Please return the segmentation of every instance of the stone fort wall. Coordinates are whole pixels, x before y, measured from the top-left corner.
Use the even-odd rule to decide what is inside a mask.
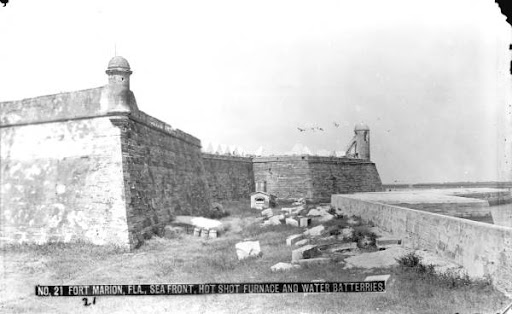
[[[2,240],[8,242],[29,242],[42,243],[55,241],[68,242],[80,239],[97,244],[112,243],[123,246],[128,246],[129,239],[125,204],[120,134],[120,130],[111,123],[109,116],[102,112],[99,103],[102,87],[73,93],[47,96],[18,101],[0,103],[0,235]]]
[[[70,242],[82,240],[98,244],[113,244],[129,248],[137,247],[147,238],[159,233],[175,214],[203,214],[210,209],[210,196],[204,171],[199,140],[137,110],[130,112],[113,111],[104,103],[106,87],[10,102],[0,103],[0,187],[0,234],[2,242]]]
[[[218,201],[231,201],[244,199],[248,200],[251,193],[255,191],[253,164],[251,157],[241,157],[203,153],[203,162],[210,192],[213,200]]]
[[[123,164],[124,189],[129,231],[131,237],[130,242],[136,247],[154,235],[161,235],[165,226],[171,221],[175,215],[205,215],[211,207],[211,200],[202,160],[200,141],[196,138],[179,130],[174,130],[168,125],[140,111],[136,111],[127,116],[121,116],[112,119],[112,123],[120,129],[121,134],[120,138]]]
[[[315,202],[329,202],[332,194],[360,192],[382,191],[381,180],[374,163],[365,160],[333,157],[307,156],[273,156],[271,157],[258,157],[253,160],[255,177],[255,182],[266,182],[267,191],[281,199],[289,199],[302,197]]]
[[[303,197],[313,200],[327,199],[332,193],[346,193],[356,191],[372,191],[380,188],[380,179],[373,163],[368,161],[308,156],[296,156],[249,158],[203,154],[198,139],[140,111],[130,87],[130,66],[124,58],[117,56],[110,60],[107,71],[109,85],[92,89],[0,103],[0,242],[33,243],[86,241],[98,244],[113,244],[129,248],[137,247],[150,237],[161,234],[165,225],[176,215],[204,215],[211,209],[212,201],[248,199],[257,182],[265,182],[269,192],[283,199]]]

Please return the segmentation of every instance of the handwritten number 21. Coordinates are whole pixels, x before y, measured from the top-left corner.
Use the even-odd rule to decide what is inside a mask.
[[[93,297],[92,303],[89,303],[89,302],[88,298],[83,298],[82,301],[84,302],[84,306],[89,306],[95,304],[96,298],[97,297]]]

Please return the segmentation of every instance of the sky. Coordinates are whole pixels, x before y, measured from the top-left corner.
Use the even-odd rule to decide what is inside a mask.
[[[248,152],[254,152],[262,145],[267,154],[285,154],[298,144],[306,145],[311,151],[343,151],[353,135],[354,124],[363,122],[369,125],[371,134],[371,154],[384,183],[452,182],[457,181],[489,181],[503,179],[504,139],[510,139],[506,126],[511,120],[505,109],[511,101],[508,45],[512,37],[510,28],[493,0],[257,1],[119,1],[63,1],[11,0],[6,7],[0,7],[0,102],[101,86],[107,84],[106,65],[115,54],[125,57],[132,67],[131,88],[135,94],[139,109],[202,140],[204,147],[209,143],[241,146]]]

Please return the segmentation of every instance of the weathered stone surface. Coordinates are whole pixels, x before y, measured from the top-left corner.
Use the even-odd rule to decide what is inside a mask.
[[[391,275],[389,274],[385,274],[387,275],[378,275],[368,276],[363,280],[366,281],[385,281],[387,284],[387,282]]]
[[[299,197],[309,200],[319,201],[330,201],[331,194],[372,191],[382,191],[382,185],[375,164],[367,161],[333,157],[307,156],[273,156],[253,158],[255,181],[267,182],[267,191],[282,199],[293,199]]]
[[[278,225],[282,224],[281,221],[280,216],[273,216],[268,219],[269,220],[264,221],[262,225],[265,226]]]
[[[254,176],[252,164],[252,158],[202,153],[202,158],[207,182],[213,200],[221,201],[247,199],[254,190],[255,185],[254,180]]]
[[[287,237],[286,242],[287,245],[290,246],[294,245],[297,242],[305,238],[303,234],[294,234],[296,235],[291,235]]]
[[[317,209],[311,209],[308,213],[307,215],[310,216],[321,216],[325,214],[326,213],[322,211]]]
[[[168,125],[140,111],[133,112],[128,116],[110,118],[112,124],[120,130],[121,149],[123,166],[124,192],[127,208],[127,215],[130,221],[129,226],[132,246],[138,246],[147,238],[154,234],[176,215],[191,214],[201,215],[207,213],[211,208],[210,194],[204,172],[200,147],[200,141],[196,138],[179,130],[175,130]]]
[[[399,238],[383,237],[381,237],[376,239],[376,245],[378,246],[397,245],[401,245],[402,240]]]
[[[302,266],[305,265],[310,265],[308,266],[323,264],[327,264],[332,262],[331,258],[327,257],[314,257],[316,258],[300,259],[296,260],[295,263],[297,263]]]
[[[259,256],[261,255],[261,251],[259,241],[247,241],[243,242],[240,242],[235,245],[238,258],[240,260],[250,257]]]
[[[354,250],[357,249],[357,243],[353,242],[350,242],[346,243],[334,243],[326,247],[326,251],[334,253],[341,253]]]
[[[304,232],[305,235],[314,236],[318,236],[322,235],[322,234],[325,229],[326,228],[322,225],[320,225],[309,229]]]
[[[315,247],[314,245],[307,245],[300,248],[296,249],[292,251],[292,263],[304,258],[303,255],[304,252],[311,249]]]
[[[289,225],[296,227],[299,227],[299,224],[297,220],[292,218],[286,218],[285,221],[286,224]]]
[[[400,247],[396,247],[388,250],[383,251],[379,251],[368,253],[362,253],[358,255],[352,256],[345,259],[345,264],[344,268],[351,268],[355,267],[362,268],[378,268],[391,267],[397,265],[396,259],[410,252],[409,250]]]
[[[218,220],[210,219],[202,217],[190,216],[185,216],[179,215],[174,218],[174,223],[178,223],[195,226],[201,229],[203,228],[210,229],[221,229],[222,227],[222,222]]]
[[[317,218],[315,218],[317,221],[322,222],[326,222],[331,220],[334,219],[334,216],[327,213]]]
[[[302,227],[308,227],[311,223],[311,218],[307,217],[300,217],[299,220],[299,226]]]
[[[15,243],[28,242],[42,244],[50,241],[71,242],[78,239],[100,245],[109,243],[129,248],[130,234],[127,222],[131,213],[127,213],[124,187],[122,153],[119,129],[112,124],[109,118],[101,117],[93,119],[87,119],[0,128],[0,207],[0,237],[3,241]],[[36,119],[43,114],[26,107],[26,101],[22,101],[8,109],[0,102],[0,115],[11,109],[23,112],[25,118]],[[63,111],[73,112],[73,108],[67,103],[63,103]],[[48,112],[49,104],[40,102],[39,106]],[[56,101],[55,108],[60,108]],[[162,233],[164,225],[160,225]]]
[[[273,272],[282,271],[288,271],[288,270],[300,268],[300,265],[298,265],[287,263],[280,262],[272,266],[271,269]]]
[[[209,232],[208,238],[213,239],[217,238],[218,236],[218,231],[214,229],[211,229]]]
[[[334,195],[332,205],[343,209],[347,215],[357,215],[366,220],[370,220],[381,229],[402,237],[404,247],[419,247],[436,253],[440,256],[452,262],[461,264],[465,269],[470,277],[477,278],[484,276],[488,276],[493,280],[493,284],[501,291],[508,295],[512,295],[512,242],[512,229],[489,224],[485,224],[465,219],[447,216],[380,203],[374,203],[358,199],[356,195]],[[402,248],[398,246],[379,252],[386,252]]]
[[[308,244],[310,240],[308,239],[303,239],[301,240],[296,242],[295,245],[298,246],[302,246]]]
[[[299,206],[295,207],[287,208],[282,208],[281,211],[289,215],[298,215],[301,211],[305,209],[305,207],[303,206]]]

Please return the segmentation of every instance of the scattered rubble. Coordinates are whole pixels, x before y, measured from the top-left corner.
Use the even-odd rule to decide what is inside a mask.
[[[243,241],[245,242],[240,242],[235,245],[236,249],[236,252],[239,260],[242,260],[253,256],[258,257],[262,255],[262,253],[260,247],[259,241]]]

